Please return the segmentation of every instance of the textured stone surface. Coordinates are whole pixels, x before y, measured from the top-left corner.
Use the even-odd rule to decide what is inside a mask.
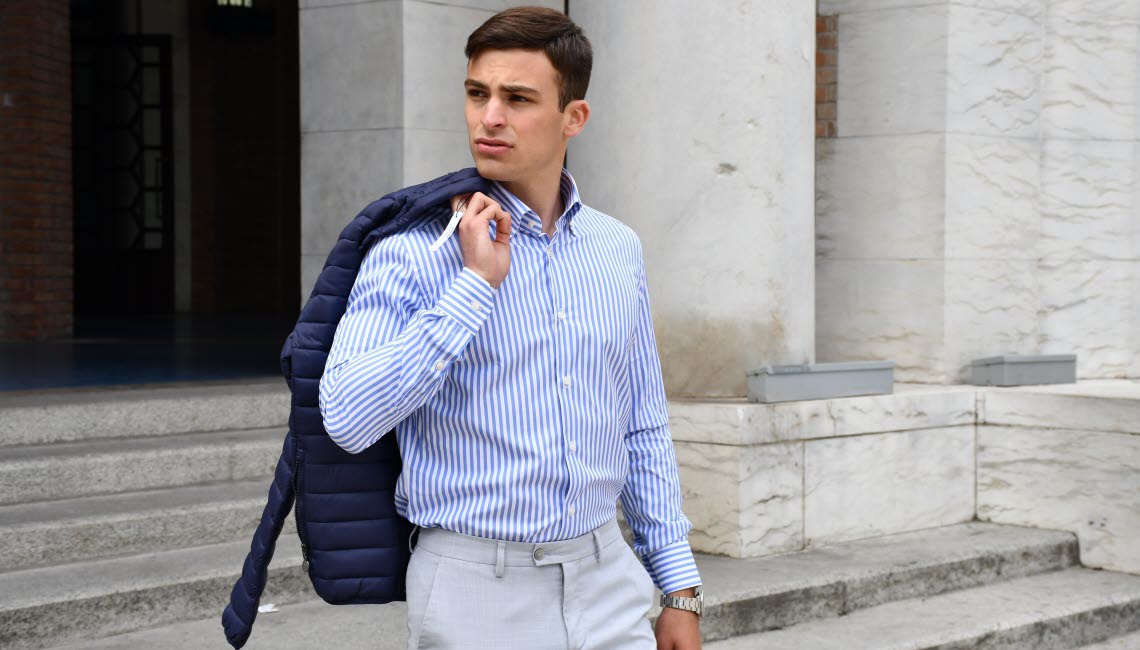
[[[1075,560],[1076,550],[1072,534],[999,525],[974,523],[919,531],[872,540],[845,543],[769,558],[742,560],[696,555],[708,592],[702,630],[706,641],[840,614],[903,598],[927,596],[1071,566]],[[330,647],[403,648],[406,642],[403,605],[331,607],[319,602],[309,602],[259,616],[248,648],[311,646],[313,638]],[[144,630],[67,648],[201,647],[200,639],[222,638],[216,618]]]
[[[1084,565],[1140,574],[1140,483],[1140,435],[1076,430],[983,425],[978,427],[978,519],[1074,531],[1080,540],[1081,560]]]
[[[679,441],[674,444],[683,493],[684,512],[693,524],[688,540],[694,550],[737,557],[747,557],[799,550],[803,547],[802,443],[792,443],[740,447]]]
[[[244,539],[255,529],[264,509],[271,481],[265,477],[252,480],[153,490],[13,505],[0,508],[0,565],[7,570],[30,568],[114,556],[143,553]],[[296,534],[291,512],[283,528],[283,535]]]
[[[0,574],[0,645],[6,648],[35,648],[71,640],[89,639],[132,630],[210,616],[212,623],[209,635],[184,640],[182,647],[203,647],[202,638],[210,638],[218,647],[226,647],[219,619],[250,547],[247,541],[232,543]],[[274,554],[262,603],[292,603],[312,597],[312,586],[301,569],[300,546],[284,537]]]
[[[52,445],[11,447],[0,458],[0,505],[202,483],[271,476],[279,458],[285,433],[281,428],[172,435],[161,437],[90,442],[56,443]]]
[[[1063,384],[981,389],[979,405],[979,418],[988,424],[1044,428],[1080,429],[1098,432],[1140,433],[1140,380],[1088,380],[1072,384]]]
[[[968,363],[975,358],[1005,354],[1077,353],[1079,378],[1140,376],[1140,204],[1136,190],[1140,185],[1140,4],[1119,0],[974,0],[930,3],[905,0],[831,0],[821,3],[821,14],[839,13],[838,137],[817,143],[817,353],[819,360],[894,359],[899,380],[939,382],[968,381]]]
[[[290,398],[288,389],[283,379],[259,380],[247,381],[205,382],[186,386],[160,387],[103,388],[10,393],[0,395],[0,446],[178,434],[190,432],[287,426]]]
[[[813,154],[814,4],[791,0],[745,0],[712,12],[699,2],[660,3],[649,0],[574,0],[569,13],[591,37],[596,55],[588,99],[594,112],[584,132],[571,143],[568,166],[580,183],[583,200],[631,226],[642,240],[658,344],[667,390],[671,396],[745,396],[747,369],[766,363],[813,362],[813,295],[812,180]],[[677,43],[714,43],[718,47],[677,47]]]
[[[713,443],[721,445],[750,445],[949,426],[975,423],[976,390],[974,386],[950,386],[895,383],[894,393],[886,394],[774,403],[756,403],[743,399],[697,400],[673,400],[669,402],[670,428],[674,441]]]
[[[804,476],[804,537],[807,544],[870,537],[966,521],[974,516],[974,426],[962,426],[809,441],[805,443]]]
[[[852,648],[945,650],[986,649],[1035,650],[1062,650],[1137,629],[1140,619],[1140,576],[1071,568],[936,596],[898,601],[836,617],[814,621],[780,630],[740,637],[706,646],[711,650],[798,650],[804,648],[835,650]]]

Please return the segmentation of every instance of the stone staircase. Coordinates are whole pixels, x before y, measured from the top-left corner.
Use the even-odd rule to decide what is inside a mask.
[[[228,648],[219,619],[248,548],[283,440],[289,398],[282,381],[233,384],[65,392],[48,395],[0,396],[0,639],[0,648]],[[1140,648],[1140,576],[1081,568],[1076,536],[1068,532],[971,522],[745,560],[699,555],[698,561],[708,592],[703,631],[707,648],[865,648],[877,650],[941,648]],[[276,603],[279,611],[260,613],[247,648],[404,648],[404,604],[333,607],[318,600],[300,569],[299,545],[291,519],[280,537],[262,604]]]
[[[83,641],[148,627],[210,617],[217,625],[207,639],[226,645],[218,620],[249,547],[252,531],[259,520],[286,430],[290,396],[282,380],[150,388],[75,390],[35,394],[0,394],[0,648],[37,648],[77,640]],[[265,597],[283,604],[316,598],[300,567],[299,546],[291,517],[284,527]]]

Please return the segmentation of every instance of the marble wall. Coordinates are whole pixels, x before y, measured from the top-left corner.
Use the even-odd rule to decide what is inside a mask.
[[[814,4],[800,0],[745,0],[728,4],[682,0],[667,3],[650,0],[570,0],[568,13],[586,30],[595,48],[594,70],[587,98],[594,112],[585,130],[571,145],[568,158],[586,203],[623,221],[637,232],[643,245],[658,345],[667,392],[672,396],[745,396],[747,370],[768,363],[814,362],[813,176],[814,102]]]
[[[305,300],[340,230],[369,202],[400,187],[427,180],[472,163],[466,141],[462,83],[467,68],[463,50],[468,34],[497,11],[514,5],[535,4],[563,10],[563,0],[300,0],[301,172],[301,300]]]
[[[877,536],[968,521],[974,517],[976,392],[971,388],[911,386],[894,394],[768,404],[732,400],[714,401],[677,400],[670,402],[670,422],[682,485],[684,511],[694,525],[689,540],[695,550],[742,558],[799,550],[809,546]]]
[[[1030,391],[986,391],[983,408],[985,424],[978,426],[978,518],[987,521],[1072,531],[1077,534],[1082,565],[1140,574],[1140,383],[1099,387],[1069,387]]]
[[[978,520],[1076,532],[1083,565],[1140,574],[1140,382],[1116,379],[1047,386],[989,387],[896,384],[894,394],[756,405],[742,400],[671,400],[670,420],[683,491],[683,510],[694,525],[688,539],[695,550],[737,557],[752,557],[795,551],[812,546]]]
[[[1140,3],[1109,0],[981,0],[931,3],[927,0],[820,0],[820,14],[839,14],[837,138],[817,141],[816,217],[817,235],[817,356],[819,360],[894,359],[898,381],[967,382],[970,359],[1006,353],[1077,353],[1079,377],[1140,377],[1140,193]]]

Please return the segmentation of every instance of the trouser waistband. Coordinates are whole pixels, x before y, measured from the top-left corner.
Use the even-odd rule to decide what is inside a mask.
[[[574,561],[592,554],[599,560],[602,549],[621,538],[621,531],[614,517],[606,523],[591,532],[570,539],[548,542],[531,543],[499,540],[472,536],[434,527],[420,528],[417,546],[437,555],[496,566],[496,576],[502,576],[504,566],[539,566]]]

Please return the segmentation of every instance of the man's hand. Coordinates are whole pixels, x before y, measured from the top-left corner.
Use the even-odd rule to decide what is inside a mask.
[[[461,253],[464,265],[485,279],[493,288],[497,288],[509,270],[510,256],[509,240],[511,231],[511,217],[497,202],[480,192],[475,192],[468,200],[463,208],[463,216],[458,226]],[[492,241],[488,235],[489,224],[491,220],[496,220],[496,237]],[[457,196],[450,201],[454,212],[463,197]]]
[[[670,607],[664,607],[659,615],[656,623],[655,632],[658,650],[700,650],[701,644],[698,615],[694,612]],[[696,597],[696,589],[691,587],[667,594],[676,597]]]

